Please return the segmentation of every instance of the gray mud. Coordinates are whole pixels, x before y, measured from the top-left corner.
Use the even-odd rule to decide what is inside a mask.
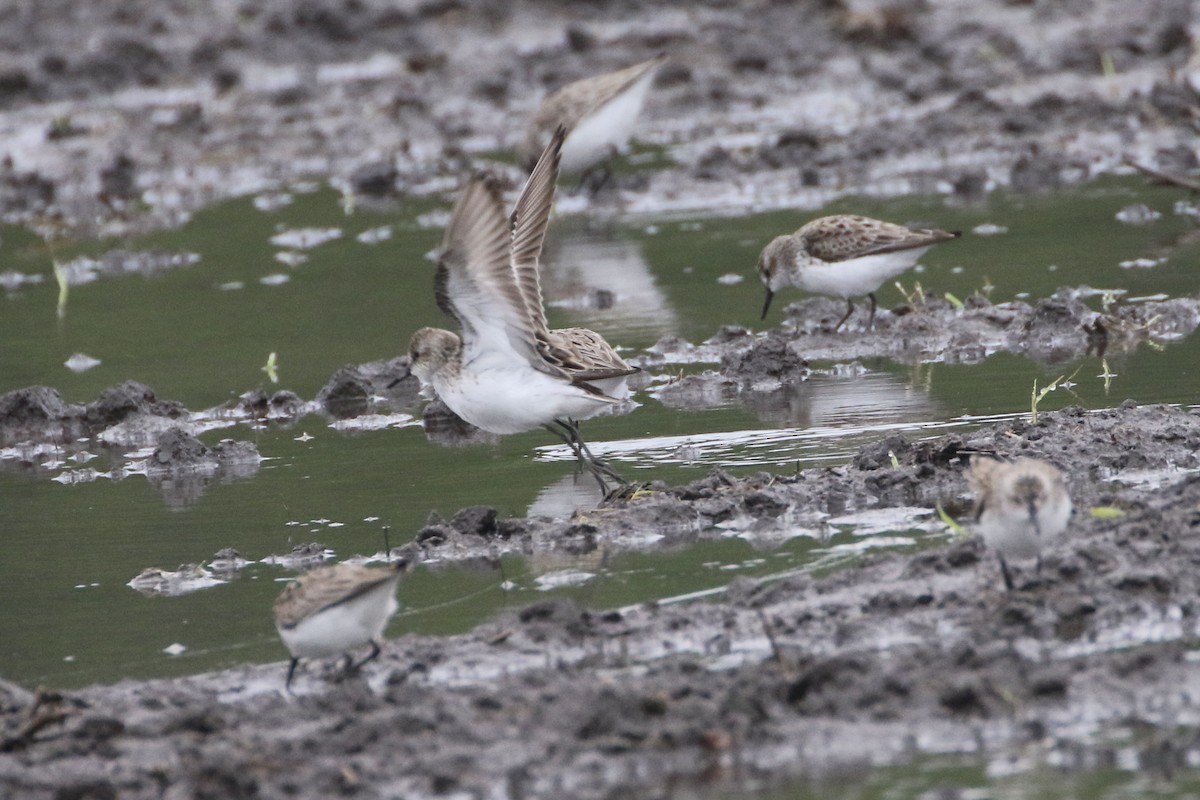
[[[1148,0],[1132,15],[1126,2],[886,3],[813,2],[756,6],[710,3],[665,8],[657,4],[505,4],[486,0],[341,3],[285,0],[264,4],[98,4],[61,0],[13,5],[2,12],[0,86],[0,212],[6,219],[53,223],[44,230],[119,234],[179,223],[208,202],[318,175],[367,201],[442,194],[458,185],[474,164],[511,151],[541,96],[571,80],[668,52],[637,136],[663,153],[649,170],[623,171],[597,204],[637,211],[743,213],[751,209],[816,207],[843,193],[949,192],[969,202],[1000,185],[1037,193],[1120,168],[1129,157],[1173,173],[1197,167],[1191,127],[1197,99],[1179,79],[1197,9],[1191,0]]]
[[[1072,409],[1042,414],[1036,425],[1018,421],[918,442],[895,436],[864,448],[843,468],[737,478],[718,473],[683,487],[652,486],[570,522],[497,519],[491,508],[466,508],[450,522],[434,518],[412,546],[434,561],[442,550],[464,559],[496,550],[620,548],[651,530],[678,544],[714,534],[713,524],[747,514],[780,525],[812,524],[849,510],[940,504],[960,517],[966,506],[964,463],[969,452],[1038,456],[1065,468],[1077,510],[1068,537],[1046,554],[1040,573],[1022,564],[1013,593],[1004,592],[997,563],[975,539],[956,540],[918,552],[871,555],[827,577],[793,573],[762,580],[738,579],[718,596],[599,612],[552,600],[504,614],[464,636],[404,636],[386,643],[382,657],[356,677],[342,678],[331,664],[309,664],[291,697],[283,691],[283,663],[178,679],[123,683],[62,694],[4,686],[0,692],[0,784],[18,797],[391,797],[460,796],[559,797],[663,796],[684,788],[771,781],[909,761],[924,753],[970,753],[1003,760],[1013,753],[1086,767],[1135,760],[1168,774],[1200,757],[1200,718],[1195,704],[1196,560],[1200,558],[1200,415],[1170,407],[1125,405],[1098,413]]]

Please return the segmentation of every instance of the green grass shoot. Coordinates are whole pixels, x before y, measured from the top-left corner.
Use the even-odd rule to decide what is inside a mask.
[[[1125,516],[1126,512],[1119,508],[1112,506],[1095,506],[1090,508],[1090,514],[1093,518],[1102,519],[1110,519],[1119,518]]]
[[[69,293],[69,284],[64,268],[57,259],[52,259],[53,272],[58,286],[58,290],[57,307],[56,311],[58,319],[61,320],[65,318],[66,309]]]
[[[268,378],[272,384],[278,384],[277,363],[277,354],[273,350],[269,355],[266,363],[261,369],[266,373]]]
[[[952,532],[956,538],[967,538],[970,534],[964,527],[950,516],[942,506],[939,501],[936,505],[936,510],[939,518]]]
[[[1036,377],[1033,384],[1033,388],[1031,396],[1031,411],[1030,424],[1037,424],[1037,420],[1038,406],[1045,396],[1054,391],[1062,384],[1071,382],[1078,372],[1081,367],[1075,370],[1070,376],[1060,376],[1047,385],[1039,391]]]

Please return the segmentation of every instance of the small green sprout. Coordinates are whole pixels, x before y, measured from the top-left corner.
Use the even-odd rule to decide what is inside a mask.
[[[1103,75],[1108,80],[1113,80],[1116,76],[1116,71],[1114,62],[1111,54],[1108,50],[1101,52],[1100,61]]]
[[[1111,387],[1112,378],[1117,377],[1117,374],[1112,372],[1107,362],[1107,358],[1102,358],[1102,373],[1096,376],[1104,380],[1104,389],[1106,396],[1109,392]]]
[[[1070,376],[1060,376],[1047,385],[1039,392],[1036,377],[1034,381],[1031,399],[1031,413],[1030,424],[1037,424],[1037,418],[1038,406],[1045,396],[1059,388],[1070,383],[1078,372],[1081,367],[1075,370]]]
[[[952,532],[956,538],[967,538],[970,534],[964,527],[950,516],[944,509],[939,501],[936,505],[936,510],[939,518]]]
[[[900,281],[895,281],[894,286],[904,297],[906,303],[912,306],[922,304],[924,299],[924,294],[920,281],[914,282],[913,289],[911,293],[906,289]]]
[[[1093,518],[1102,519],[1110,519],[1119,518],[1125,516],[1125,511],[1119,508],[1111,506],[1095,506],[1090,508],[1090,513]]]
[[[946,292],[944,296],[947,301],[957,310],[963,310],[965,306],[963,302],[950,292]]]
[[[277,354],[273,350],[269,355],[266,363],[261,369],[266,373],[268,378],[272,384],[278,384],[277,363]]]
[[[56,259],[52,259],[53,272],[59,289],[57,303],[57,316],[59,320],[65,319],[65,314],[69,292],[69,284],[65,269],[61,263]]]

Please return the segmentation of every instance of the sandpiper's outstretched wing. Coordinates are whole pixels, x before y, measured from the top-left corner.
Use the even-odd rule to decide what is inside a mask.
[[[576,382],[624,376],[639,371],[624,362],[600,335],[587,329],[575,328],[560,330],[548,330],[540,284],[540,257],[552,207],[559,170],[561,146],[566,134],[565,129],[560,126],[540,156],[517,202],[510,219],[513,237],[512,264],[515,279],[523,297],[533,328],[539,353],[551,365],[565,369]]]
[[[511,261],[512,236],[497,180],[490,173],[479,173],[469,181],[456,203],[444,236],[435,285],[438,305],[457,319],[462,327],[463,363],[495,359],[502,364],[522,360],[539,370],[569,379],[563,371],[546,362],[538,352],[534,323],[514,274]]]
[[[561,147],[567,131],[560,125],[539,158],[515,206],[510,219],[512,238],[512,267],[517,285],[522,295],[536,335],[542,339],[547,329],[539,276],[539,264],[553,203],[559,170]]]
[[[823,261],[834,262],[866,256],[929,246],[948,239],[957,238],[960,234],[934,229],[914,229],[866,217],[851,215],[835,215],[820,218],[807,223],[797,231],[796,235],[804,239],[808,254]]]

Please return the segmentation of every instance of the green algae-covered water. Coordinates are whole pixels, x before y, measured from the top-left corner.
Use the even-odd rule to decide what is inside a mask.
[[[291,572],[256,562],[227,582],[181,596],[145,596],[126,586],[143,568],[205,562],[226,546],[255,561],[318,540],[342,557],[381,550],[385,525],[395,545],[412,538],[432,510],[447,516],[467,505],[494,505],[502,515],[562,514],[595,496],[543,431],[505,438],[495,445],[444,447],[430,442],[415,421],[344,432],[315,414],[288,426],[221,428],[201,437],[252,440],[265,460],[256,473],[189,488],[152,484],[142,475],[74,481],[75,473],[110,461],[106,452],[89,464],[73,450],[25,457],[16,448],[0,459],[0,675],[22,683],[69,687],[128,678],[172,675],[285,658],[270,617],[270,604]],[[281,204],[271,195],[236,200],[201,212],[184,228],[131,241],[56,243],[53,256],[61,266],[118,249],[198,255],[149,274],[104,275],[61,293],[46,245],[25,230],[0,229],[0,270],[25,276],[7,282],[0,317],[0,393],[35,384],[54,386],[71,402],[90,402],[104,388],[133,378],[195,411],[230,402],[248,390],[285,388],[311,399],[339,366],[402,355],[412,330],[445,323],[432,300],[433,265],[425,255],[439,244],[446,205],[426,202],[346,214],[336,191],[300,186]],[[736,403],[696,410],[669,408],[643,393],[633,414],[587,421],[584,435],[628,477],[685,482],[720,466],[738,472],[844,462],[857,447],[893,430],[927,436],[1029,411],[1031,387],[1073,373],[1076,386],[1047,395],[1040,408],[1113,406],[1124,400],[1193,404],[1200,395],[1200,345],[1196,336],[1168,345],[1050,365],[1003,353],[974,365],[905,365],[869,358],[854,378],[814,376],[788,409],[748,408]],[[964,230],[964,238],[933,249],[901,283],[963,298],[987,287],[994,302],[1085,284],[1138,296],[1195,294],[1200,280],[1200,243],[1194,218],[1174,212],[1182,193],[1130,179],[1108,179],[1047,198],[992,197],[984,206],[955,206],[941,198],[841,200],[829,210]],[[804,294],[784,290],[767,322],[757,320],[763,295],[753,269],[763,243],[817,215],[781,212],[741,218],[627,219],[602,225],[566,214],[552,222],[543,279],[552,326],[591,326],[632,356],[669,333],[699,342],[729,322],[761,330],[782,320],[782,306]],[[505,557],[500,568],[422,567],[400,586],[401,610],[388,634],[463,632],[503,607],[559,593],[602,608],[718,587],[735,577],[831,563],[885,541],[843,527],[826,542],[800,536],[770,547],[717,533],[691,548],[666,552],[601,553],[579,562]],[[890,531],[885,546],[917,546],[945,535],[933,520],[920,531]],[[1117,212],[1141,202],[1162,215],[1144,226],[1117,222]],[[79,373],[63,365],[77,352],[100,363]],[[878,293],[883,307],[902,300],[890,285]],[[273,352],[277,385],[264,368]]]

